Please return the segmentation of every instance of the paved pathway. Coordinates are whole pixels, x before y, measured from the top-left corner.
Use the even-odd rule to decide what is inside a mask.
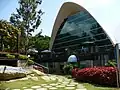
[[[42,84],[35,86],[30,87],[32,88],[23,87],[23,89],[22,90],[87,90],[83,85],[76,82],[72,79],[67,79],[66,77],[57,75],[50,75],[46,76],[42,76],[43,79],[47,81],[52,80],[54,81],[55,80],[59,81],[56,83],[46,84]],[[21,89],[11,89],[14,90],[19,90]]]

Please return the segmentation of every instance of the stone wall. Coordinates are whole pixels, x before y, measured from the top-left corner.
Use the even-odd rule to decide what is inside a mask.
[[[21,67],[17,67],[5,66],[0,66],[0,81],[8,80],[20,78],[25,77],[27,73],[27,70],[26,70]]]
[[[20,67],[24,67],[26,63],[26,60],[18,60],[17,62],[17,66]]]

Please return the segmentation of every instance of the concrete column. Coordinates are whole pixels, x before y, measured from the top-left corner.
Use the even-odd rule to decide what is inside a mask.
[[[56,73],[60,73],[60,63],[59,62],[55,62],[55,67]]]

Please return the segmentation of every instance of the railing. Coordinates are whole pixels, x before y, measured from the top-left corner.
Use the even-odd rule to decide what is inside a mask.
[[[38,63],[34,62],[34,64],[39,66],[43,68],[45,72],[46,70],[48,71],[44,73],[49,73],[49,68],[44,66],[45,65],[42,65]]]

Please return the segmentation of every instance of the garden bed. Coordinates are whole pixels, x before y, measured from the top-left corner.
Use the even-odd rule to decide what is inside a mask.
[[[73,69],[72,72],[72,77],[76,78],[77,81],[81,81],[86,82],[93,83],[101,85],[110,86],[116,86],[117,79],[116,78],[116,73],[117,69],[113,67],[93,67],[95,68],[91,68],[77,69]]]

